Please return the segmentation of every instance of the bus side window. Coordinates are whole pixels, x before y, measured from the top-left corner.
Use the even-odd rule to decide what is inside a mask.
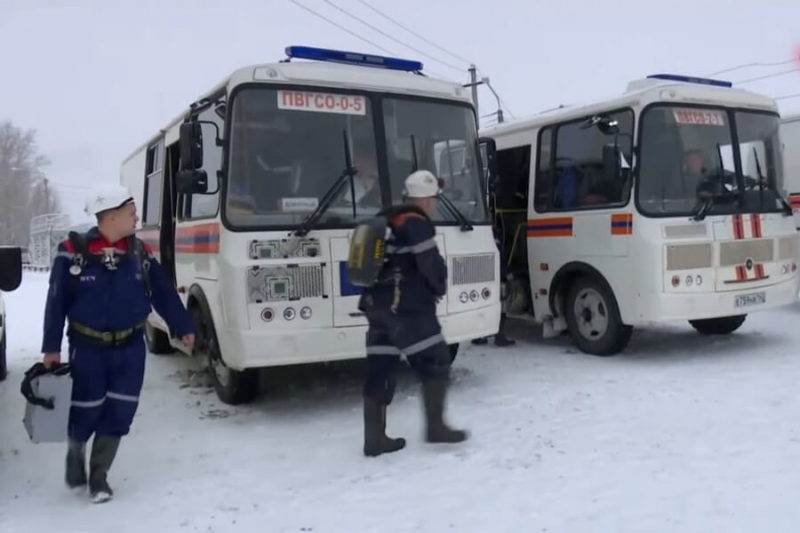
[[[605,134],[594,126],[586,128],[584,119],[560,125],[556,133],[556,172],[550,174],[556,178],[553,187],[553,202],[552,206],[554,210],[567,210],[579,208],[597,208],[623,204],[629,200],[630,180],[626,179],[628,172],[621,172],[616,180],[609,180],[604,172],[603,153],[603,145],[614,143],[614,136]],[[609,115],[612,119],[617,121],[619,126],[618,144],[626,161],[630,161],[630,137],[633,127],[633,113],[627,110]]]
[[[148,227],[157,226],[160,222],[163,178],[164,144],[163,138],[148,149],[146,158],[144,204],[142,207],[142,227]]]
[[[552,152],[553,136],[551,127],[547,127],[541,130],[538,139],[538,145],[536,163],[536,170],[534,188],[534,209],[538,212],[545,212],[551,209],[551,200],[553,184]]]

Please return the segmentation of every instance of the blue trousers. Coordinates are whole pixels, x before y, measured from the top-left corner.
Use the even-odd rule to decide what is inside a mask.
[[[143,335],[139,333],[128,345],[117,347],[98,347],[70,342],[70,361],[73,383],[72,404],[69,423],[69,438],[84,443],[94,434],[122,437],[128,434],[137,409],[144,378],[146,351]]]
[[[441,333],[441,328],[434,310],[429,313],[396,313],[371,309],[366,314],[369,324],[366,341],[367,361],[367,375],[365,380],[363,394],[387,406],[392,402],[396,387],[396,368],[401,354],[414,361],[417,372],[422,380],[446,378],[449,374],[450,366],[450,353]]]

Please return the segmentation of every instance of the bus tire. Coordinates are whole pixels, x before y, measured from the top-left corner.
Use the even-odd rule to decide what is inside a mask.
[[[174,352],[174,348],[171,346],[168,334],[157,328],[153,327],[147,320],[145,323],[145,338],[148,350],[153,354],[158,355],[170,354]]]
[[[246,369],[242,371],[237,371],[226,366],[222,358],[214,326],[209,314],[199,303],[192,306],[190,310],[196,328],[195,341],[195,354],[207,357],[209,374],[218,398],[224,403],[230,405],[237,405],[251,402],[258,394],[258,372],[254,369]]]
[[[567,293],[564,311],[566,318],[568,331],[575,345],[584,353],[599,356],[611,356],[623,351],[630,341],[633,328],[622,323],[617,302],[613,294],[606,285],[591,277],[581,276],[571,284]]]
[[[707,319],[693,320],[689,321],[690,325],[701,335],[725,335],[730,334],[737,330],[745,321],[747,314],[739,315]]]

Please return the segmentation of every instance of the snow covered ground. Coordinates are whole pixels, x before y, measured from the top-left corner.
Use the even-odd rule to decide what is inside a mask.
[[[797,385],[800,368],[800,307],[752,315],[737,335],[720,339],[701,338],[687,326],[636,332],[627,354],[605,360],[575,352],[565,340],[541,341],[537,332],[515,324],[519,343],[515,348],[469,347],[458,356],[448,418],[472,430],[472,439],[463,445],[436,447],[421,442],[422,420],[418,384],[406,371],[389,414],[389,433],[410,439],[406,451],[374,459],[363,458],[359,364],[272,372],[259,403],[234,409],[221,403],[193,372],[193,361],[181,356],[150,357],[145,391],[132,433],[124,442],[110,477],[117,499],[99,507],[63,487],[64,446],[30,444],[21,422],[25,402],[19,392],[20,375],[38,358],[46,275],[26,273],[22,288],[7,296],[11,376],[0,387],[0,530],[4,532],[317,532],[639,532],[796,532],[800,518],[796,489],[800,484],[800,408]]]

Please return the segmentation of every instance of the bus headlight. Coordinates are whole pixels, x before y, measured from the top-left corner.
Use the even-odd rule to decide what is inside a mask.
[[[469,296],[466,291],[459,294],[459,301],[464,304],[468,302],[469,298]]]
[[[473,289],[470,293],[469,297],[473,302],[478,300],[479,296],[479,295],[478,291]]]
[[[312,314],[312,310],[310,307],[306,306],[301,309],[300,314],[301,318],[307,320],[311,318]]]
[[[296,314],[295,310],[293,308],[289,307],[284,310],[283,315],[284,319],[288,320],[292,320],[295,318]]]

